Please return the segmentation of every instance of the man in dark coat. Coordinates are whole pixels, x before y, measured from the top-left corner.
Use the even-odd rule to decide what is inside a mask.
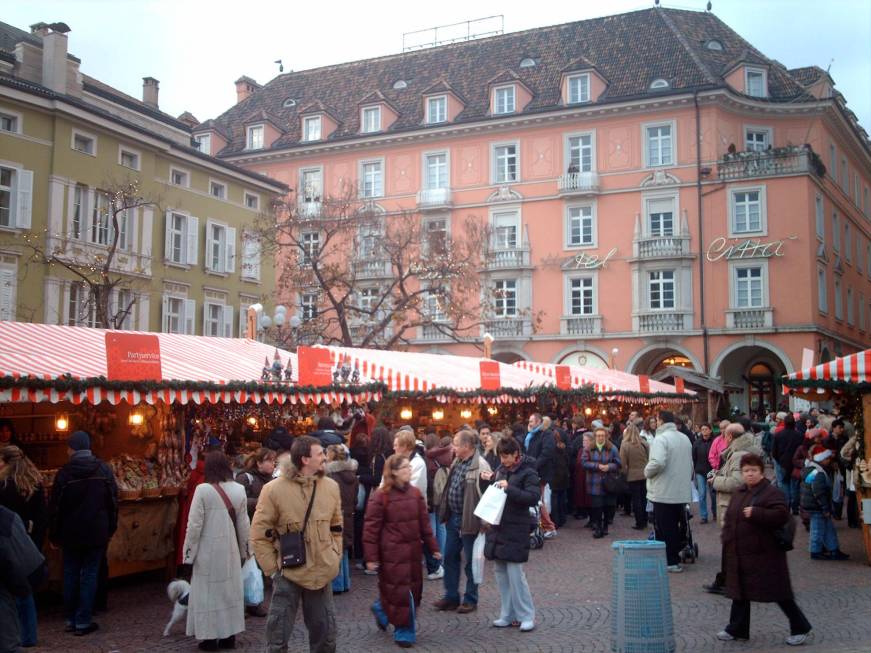
[[[544,428],[542,418],[539,413],[533,413],[529,419],[528,425],[529,429],[523,441],[523,451],[526,455],[534,460],[535,467],[540,479],[541,492],[544,493],[544,488],[552,479],[554,468],[556,443],[552,431]],[[544,505],[541,507],[541,524],[544,538],[549,539],[555,537],[557,533],[557,529]]]
[[[793,458],[798,447],[802,445],[803,436],[796,428],[796,423],[792,414],[787,413],[782,420],[783,428],[775,434],[771,455],[776,464],[776,473],[779,486],[786,498],[787,504],[791,509],[793,514],[798,514],[800,491],[799,479],[793,477]]]
[[[44,558],[28,535],[21,518],[14,512],[0,505],[0,651],[18,651],[21,644],[21,636],[18,610],[16,606],[16,598],[24,598],[32,593],[34,585],[41,581]]]
[[[328,417],[321,417],[318,422],[318,429],[309,435],[319,440],[324,449],[332,445],[340,445],[345,443],[344,439],[338,431],[336,426],[332,419]]]
[[[764,461],[756,453],[747,453],[741,459],[741,471],[745,484],[733,493],[726,512],[722,534],[726,583],[726,595],[733,600],[729,625],[717,635],[719,640],[749,639],[751,601],[764,602],[776,602],[789,620],[791,633],[786,643],[796,646],[804,642],[811,630],[811,626],[795,602],[789,576],[786,552],[778,543],[775,532],[786,524],[791,517],[783,494],[764,477]]]
[[[67,631],[82,636],[97,630],[98,625],[91,619],[97,585],[98,573],[110,539],[117,528],[118,512],[118,488],[109,466],[91,453],[89,433],[77,430],[68,440],[70,460],[56,475],[51,495],[51,523],[49,537],[52,543],[63,549],[64,599]]]

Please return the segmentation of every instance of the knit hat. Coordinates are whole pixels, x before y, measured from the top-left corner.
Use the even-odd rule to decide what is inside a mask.
[[[86,450],[90,450],[90,437],[88,433],[83,431],[76,431],[68,438],[68,447],[75,451]]]
[[[819,463],[824,461],[833,455],[832,451],[826,448],[825,450],[813,456],[813,461]]]
[[[602,420],[598,419],[592,421],[591,426],[595,429],[604,427],[604,424]]]

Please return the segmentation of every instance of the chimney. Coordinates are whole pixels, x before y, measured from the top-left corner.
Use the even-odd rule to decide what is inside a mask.
[[[39,23],[31,27],[32,32],[42,37],[43,46],[42,51],[42,84],[53,91],[63,94],[67,93],[67,33],[69,29],[64,23],[56,23],[49,25]]]
[[[143,77],[143,84],[142,101],[147,105],[157,110],[158,108],[159,81],[152,77]]]
[[[262,87],[253,79],[247,76],[243,76],[236,80],[235,84],[237,96],[237,104],[248,98],[252,94]]]

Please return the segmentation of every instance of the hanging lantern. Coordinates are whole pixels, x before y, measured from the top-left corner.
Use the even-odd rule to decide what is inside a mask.
[[[131,412],[128,416],[128,424],[131,426],[142,426],[145,419],[143,413],[136,411],[138,412]]]
[[[55,421],[55,427],[56,431],[61,432],[67,432],[69,428],[69,419],[66,413],[58,415]]]
[[[471,409],[467,408],[463,408],[465,409],[461,409],[459,414],[462,419],[469,419],[472,417],[472,413]]]
[[[403,407],[400,412],[400,418],[405,421],[410,420],[413,416],[413,410],[409,407]]]

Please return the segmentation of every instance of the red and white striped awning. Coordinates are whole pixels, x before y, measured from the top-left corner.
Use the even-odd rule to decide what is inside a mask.
[[[784,393],[808,393],[812,392],[822,394],[833,387],[838,382],[855,385],[866,384],[871,384],[871,348],[857,353],[837,358],[831,361],[792,373],[783,378]]]
[[[164,381],[171,381],[175,387],[144,391],[124,390],[95,386],[82,390],[37,389],[24,387],[0,388],[0,402],[58,402],[62,401],[118,404],[121,400],[132,404],[162,402],[173,403],[307,403],[364,401],[381,398],[379,393],[347,391],[297,392],[291,384],[276,383],[274,391],[262,386],[255,392],[217,387],[206,390],[193,388],[198,384],[206,383],[218,386],[242,382],[259,382],[262,369],[267,359],[271,365],[276,352],[284,368],[290,359],[295,381],[298,371],[296,354],[251,340],[156,333],[160,344],[162,376]],[[65,377],[81,380],[107,376],[105,330],[88,328],[0,321],[0,377],[28,377],[49,380]]]
[[[609,369],[589,368],[577,366],[569,366],[571,382],[574,389],[587,385],[592,385],[597,393],[603,394],[609,398],[619,398],[622,393],[641,393],[640,377],[623,371]],[[666,402],[671,403],[683,401],[693,401],[695,397],[695,392],[685,390],[683,394],[687,395],[685,400],[673,397],[657,397],[656,394],[674,394],[679,392],[674,386],[658,381],[650,380],[647,400],[654,402]],[[521,368],[555,379],[557,364],[528,361],[518,361],[513,365]]]
[[[334,364],[344,357],[349,358],[352,366],[358,365],[362,375],[386,384],[389,390],[395,392],[426,393],[441,389],[457,393],[473,393],[481,390],[480,363],[484,359],[464,356],[337,347],[328,347]],[[553,385],[552,378],[498,362],[501,388],[516,391],[529,390],[536,387]],[[476,397],[458,398],[447,395],[434,395],[436,400],[442,402],[456,401],[486,403],[511,403],[535,399],[531,390],[528,397],[520,397],[515,393],[492,396],[485,394]]]

